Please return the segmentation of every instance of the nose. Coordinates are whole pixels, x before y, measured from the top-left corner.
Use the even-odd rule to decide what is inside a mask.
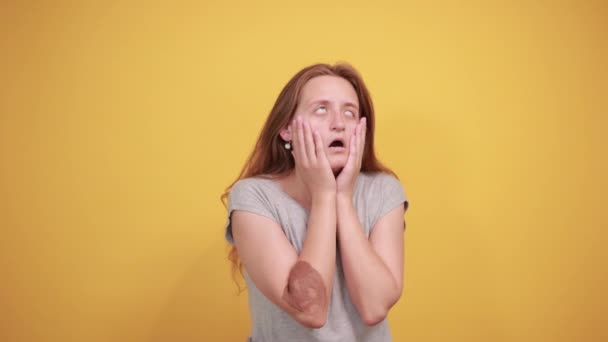
[[[341,114],[340,111],[333,111],[333,113],[332,118],[330,126],[330,130],[334,131],[343,131],[345,128],[345,124],[344,119]]]

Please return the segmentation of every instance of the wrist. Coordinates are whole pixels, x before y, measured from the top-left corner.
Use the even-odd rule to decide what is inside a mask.
[[[338,192],[336,196],[337,205],[342,206],[348,205],[353,206],[353,197],[352,192]]]
[[[352,198],[354,190],[354,184],[341,184],[339,183],[336,189],[336,195],[340,197],[351,198]]]
[[[352,224],[352,218],[348,218],[357,215],[352,196],[345,193],[341,193],[336,196],[337,228],[336,226],[336,231],[338,239],[340,239],[340,232],[342,232],[346,229],[347,230],[354,227]],[[351,222],[351,224],[345,224],[347,222]]]
[[[336,193],[337,192],[328,190],[329,191],[321,191],[313,193],[311,197],[313,203],[317,203],[326,204],[330,202],[335,202],[336,200]]]

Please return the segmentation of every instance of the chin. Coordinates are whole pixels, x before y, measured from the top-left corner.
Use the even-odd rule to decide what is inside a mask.
[[[343,168],[346,164],[347,162],[347,156],[333,156],[333,158],[329,158],[328,160],[332,170],[339,169]]]
[[[339,163],[341,164],[332,164],[331,166],[332,172],[333,172],[335,176],[339,175],[340,173],[343,169],[345,165],[344,163]]]
[[[347,162],[347,156],[345,155],[335,155],[331,157],[328,159],[330,166],[335,176],[336,175],[340,173],[340,172],[345,166]]]

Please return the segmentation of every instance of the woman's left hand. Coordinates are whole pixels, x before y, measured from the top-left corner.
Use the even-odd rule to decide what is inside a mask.
[[[365,145],[366,131],[366,117],[362,118],[357,126],[353,135],[350,139],[349,145],[348,158],[345,166],[336,179],[337,184],[337,195],[344,195],[348,198],[352,198],[355,182],[360,172]]]

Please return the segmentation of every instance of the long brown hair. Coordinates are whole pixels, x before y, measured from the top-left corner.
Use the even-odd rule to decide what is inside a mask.
[[[298,105],[302,88],[312,78],[325,75],[341,77],[349,82],[354,88],[357,94],[360,110],[360,117],[366,117],[367,123],[366,138],[361,167],[361,172],[385,172],[395,175],[392,171],[386,167],[376,158],[374,148],[374,135],[375,121],[373,103],[369,92],[361,76],[351,65],[345,63],[331,64],[315,64],[304,68],[294,75],[281,91],[263,127],[253,150],[236,180],[226,188],[221,199],[225,206],[232,186],[240,179],[262,176],[269,177],[285,174],[296,166],[290,152],[284,148],[284,142],[278,133],[292,121]],[[228,258],[232,263],[232,273],[236,280],[236,272],[242,273],[242,266],[235,246],[231,246]]]

